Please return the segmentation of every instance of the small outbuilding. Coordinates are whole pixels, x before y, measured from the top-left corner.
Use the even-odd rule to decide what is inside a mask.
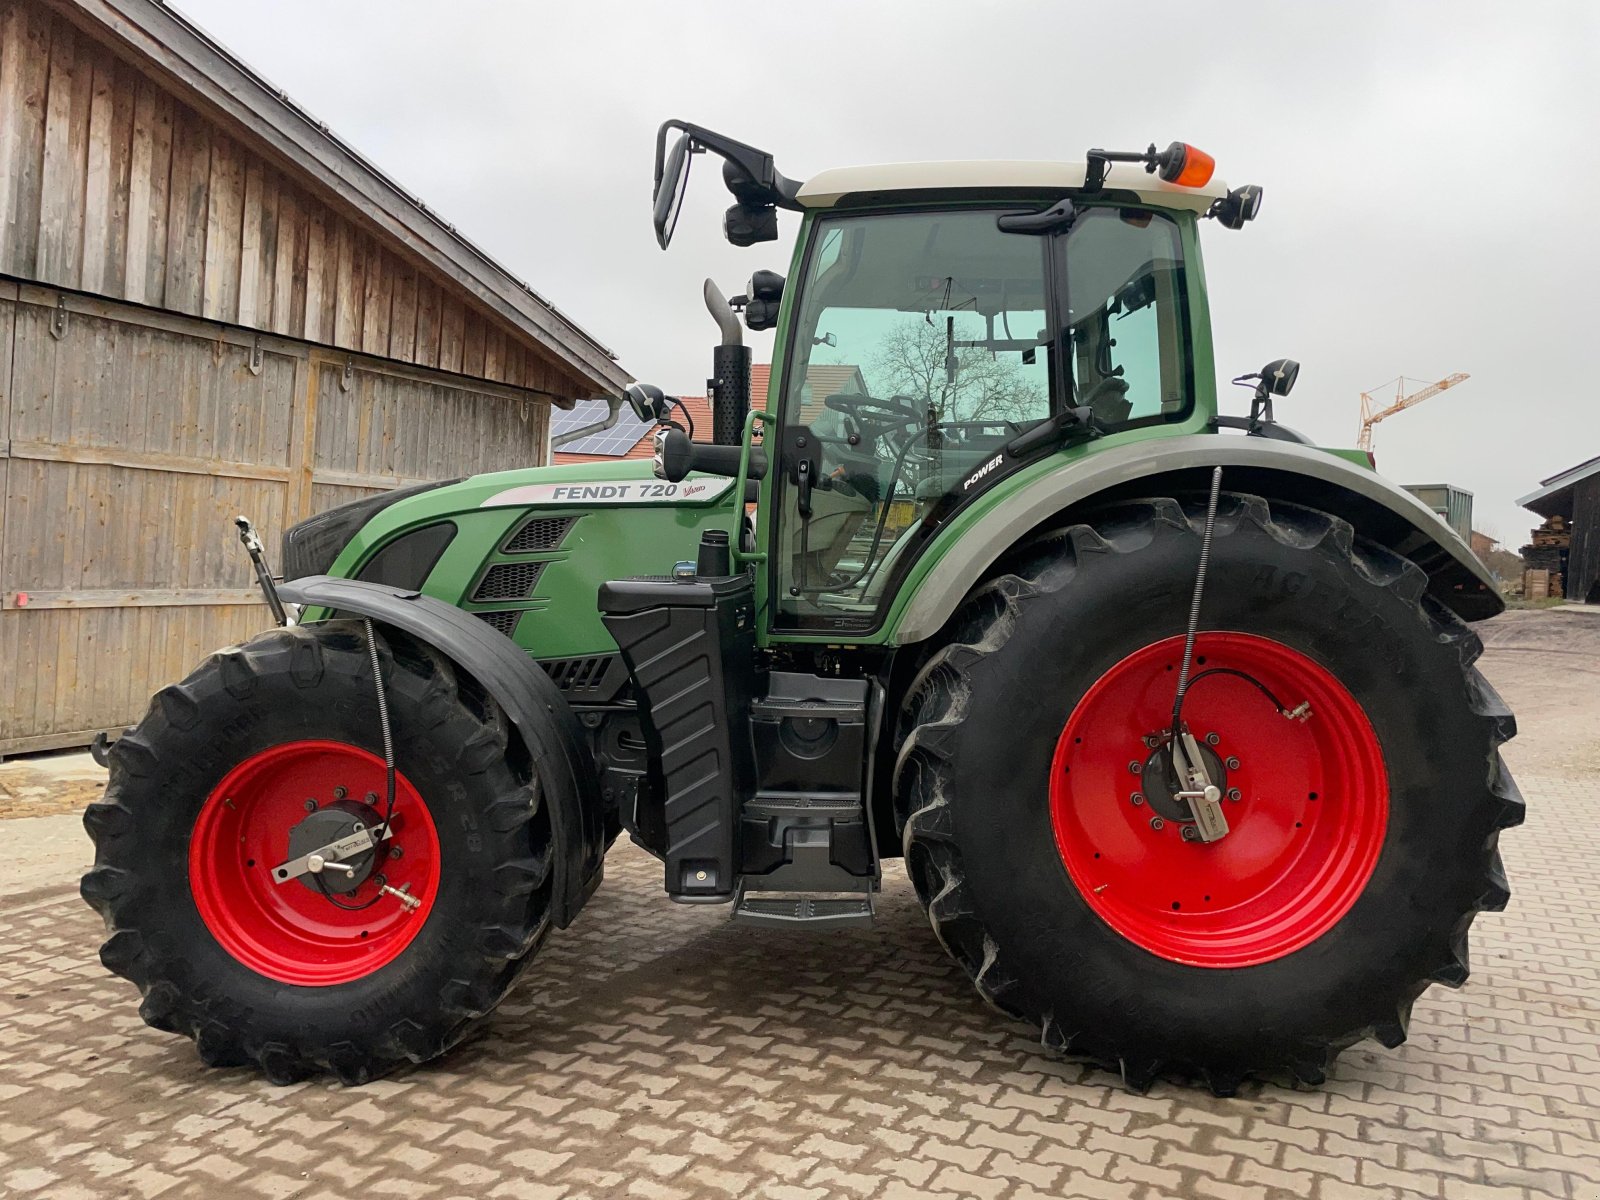
[[[1600,457],[1595,457],[1546,479],[1537,491],[1518,499],[1518,504],[1545,518],[1543,526],[1533,531],[1531,544],[1522,548],[1523,559],[1530,568],[1545,571],[1559,583],[1559,593],[1571,599],[1600,605]]]
[[[547,461],[550,409],[620,389],[629,380],[607,349],[176,11],[152,0],[0,0],[0,678],[0,754],[80,744],[138,718],[154,689],[183,675],[202,655],[261,629],[264,615],[230,522],[248,513],[274,548],[282,528],[327,507],[395,486]]]

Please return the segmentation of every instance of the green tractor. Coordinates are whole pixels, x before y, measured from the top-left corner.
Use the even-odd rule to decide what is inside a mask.
[[[1101,1063],[1136,1088],[1167,1074],[1229,1093],[1252,1071],[1318,1082],[1339,1050],[1367,1036],[1397,1046],[1420,992],[1467,978],[1467,926],[1508,901],[1496,839],[1524,810],[1498,751],[1515,721],[1473,665],[1481,645],[1466,623],[1500,612],[1498,591],[1464,542],[1358,452],[1315,448],[1272,416],[1298,369],[1286,359],[1237,381],[1253,386],[1249,416],[1220,415],[1199,244],[1202,218],[1236,230],[1257,214],[1260,188],[1226,188],[1194,147],[1088,153],[1084,162],[949,162],[838,169],[795,183],[763,151],[676,120],[656,142],[654,226],[666,247],[695,157],[716,155],[734,199],[723,228],[740,247],[776,238],[778,208],[801,214],[789,276],[762,271],[730,302],[708,281],[705,300],[722,332],[709,385],[714,427],[691,437],[671,396],[634,384],[624,398],[656,431],[656,460],[508,471],[389,493],[325,512],[287,532],[276,586],[245,531],[279,626],[208,658],[111,747],[108,794],[85,815],[97,852],[81,893],[105,918],[104,966],[138,985],[149,1025],[192,1038],[208,1064],[254,1064],[275,1082],[326,1070],[353,1084],[445,1052],[498,1005],[551,930],[573,922],[600,883],[606,850],[622,831],[659,860],[668,899],[727,906],[736,923],[819,931],[871,922],[885,859],[900,856],[937,936],[989,1004],[1038,1030],[1044,1046]],[[769,393],[752,405],[742,325],[777,331]]]

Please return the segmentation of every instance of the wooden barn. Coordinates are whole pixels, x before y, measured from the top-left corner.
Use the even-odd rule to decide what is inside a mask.
[[[139,717],[153,689],[183,674],[207,652],[261,629],[265,618],[230,521],[246,512],[275,549],[281,529],[325,507],[399,485],[546,461],[551,406],[618,390],[628,380],[611,353],[302,110],[172,10],[154,0],[0,0],[0,755],[79,744]]]

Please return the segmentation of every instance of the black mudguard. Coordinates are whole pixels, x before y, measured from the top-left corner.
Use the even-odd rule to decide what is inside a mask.
[[[281,584],[277,591],[286,602],[364,617],[401,631],[436,649],[472,676],[495,698],[521,737],[534,761],[553,774],[543,797],[549,808],[554,841],[555,923],[562,928],[569,924],[600,882],[606,843],[604,818],[594,767],[584,746],[578,721],[560,692],[541,667],[519,647],[479,619],[451,605],[412,590],[329,576],[310,576]]]

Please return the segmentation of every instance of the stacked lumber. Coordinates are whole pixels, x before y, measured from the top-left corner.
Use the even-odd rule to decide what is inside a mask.
[[[1524,563],[1523,594],[1526,599],[1559,598],[1563,596],[1563,578],[1572,535],[1570,524],[1559,514],[1548,518],[1530,533],[1530,543],[1521,548],[1520,553]]]

